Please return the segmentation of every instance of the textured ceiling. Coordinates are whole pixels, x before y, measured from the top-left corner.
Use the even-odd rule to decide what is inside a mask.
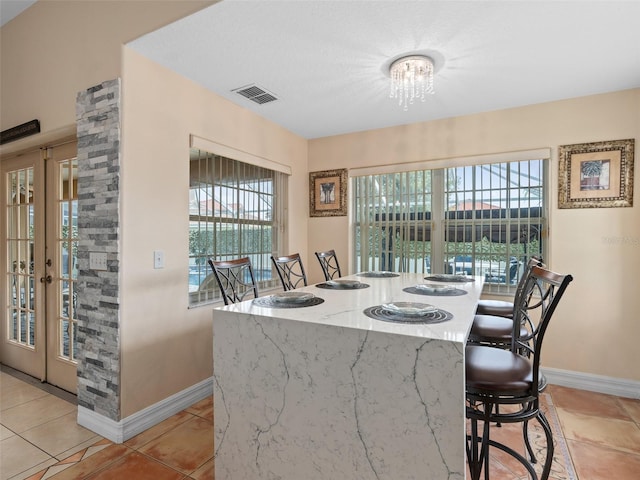
[[[268,1],[226,0],[129,43],[134,50],[191,79],[214,92],[306,138],[312,138],[437,119],[625,89],[640,87],[640,1],[356,1]],[[389,96],[388,64],[403,54],[417,52],[431,55],[436,62],[435,94],[403,111]],[[279,97],[277,101],[261,105],[246,100],[231,90],[254,83]]]

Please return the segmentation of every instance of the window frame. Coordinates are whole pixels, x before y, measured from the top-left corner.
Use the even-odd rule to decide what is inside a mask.
[[[402,241],[408,238],[431,242],[428,249],[421,249],[428,252],[432,273],[444,273],[446,260],[461,254],[471,255],[470,265],[474,274],[487,268],[493,273],[486,276],[485,291],[494,294],[512,294],[515,288],[514,282],[521,273],[527,258],[533,255],[541,255],[547,259],[549,218],[549,176],[550,148],[485,155],[353,169],[349,170],[352,209],[350,230],[352,267],[356,272],[373,266],[370,254],[366,261],[359,257],[358,236],[361,225],[358,201],[358,179],[375,175],[389,175],[419,171],[431,171],[431,211],[421,213],[425,218],[422,224],[412,222],[419,214],[414,214],[410,219],[406,212],[396,216],[397,223],[389,225],[398,232],[405,232],[405,236],[396,237]],[[500,209],[493,206],[493,211],[477,208],[475,192],[481,191],[473,186],[474,200],[470,210],[451,211],[444,205],[449,205],[446,196],[449,189],[445,176],[447,169],[466,167],[492,168],[496,164],[509,164],[510,171],[517,162],[534,162],[539,160],[541,172],[537,189],[541,191],[539,208],[529,205],[527,212],[513,212],[509,201]],[[506,240],[501,242],[489,242],[491,251],[483,253],[482,260],[477,253],[483,235],[504,238],[519,232],[521,227],[530,234],[537,227],[537,252],[528,252],[519,244],[531,243],[531,235],[528,242]],[[517,250],[518,255],[515,259],[507,253],[499,260],[495,269],[484,259],[489,256],[493,259],[500,243],[505,244],[505,248],[518,244],[526,253]],[[469,240],[453,242],[445,237],[453,237],[455,229],[464,232],[472,232]],[[454,243],[472,245],[471,252],[461,252],[447,247]],[[426,257],[422,264],[414,262],[416,268],[409,270],[427,273]],[[507,182],[504,191],[525,189],[520,180],[517,188]],[[525,213],[532,213],[536,209],[537,217],[519,216]],[[527,178],[533,178],[532,171],[527,171]],[[514,270],[516,260],[520,262],[518,270]],[[404,258],[399,268],[408,263]],[[504,269],[499,275],[494,274],[500,268]],[[390,257],[394,252],[383,252]],[[391,266],[395,270],[397,261]],[[385,265],[386,270],[392,265]]]
[[[286,244],[287,232],[286,224],[288,189],[288,178],[292,170],[287,166],[191,135],[189,175],[189,242],[188,261],[189,269],[187,282],[189,291],[188,307],[192,308],[222,301],[222,297],[206,259],[227,259],[247,256],[251,257],[260,291],[277,286],[279,280],[272,270],[270,256],[281,249]],[[265,227],[270,228],[270,248],[266,251],[250,251],[242,242],[248,227],[258,227],[258,237],[264,234]],[[235,184],[220,182],[220,171],[192,172],[192,161],[217,163],[232,169],[228,176]],[[264,203],[264,195],[271,200],[271,218],[260,218],[264,211],[259,208],[246,216],[240,207],[249,202]],[[232,252],[216,252],[216,235],[221,232],[235,236],[232,240],[240,250]],[[192,233],[194,222],[205,236],[205,243],[211,235],[212,244],[192,251]],[[228,209],[215,199],[216,187],[219,195],[237,194],[236,209]],[[211,189],[211,210],[202,211],[199,195],[191,191],[205,192],[207,188]],[[251,175],[266,171],[272,178],[263,185],[264,178],[261,174],[253,180],[255,189],[247,189]],[[197,275],[198,289],[192,292],[192,275]],[[232,226],[231,232],[223,232],[225,225]],[[193,188],[196,180],[203,185]],[[248,177],[243,178],[244,172],[248,172]],[[265,239],[261,239],[259,244],[264,244]],[[262,270],[264,277],[259,276]],[[216,209],[217,202],[221,206]]]

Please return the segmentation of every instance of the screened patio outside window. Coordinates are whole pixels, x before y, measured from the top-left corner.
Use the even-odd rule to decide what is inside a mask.
[[[545,179],[546,159],[532,159],[456,166],[448,168],[372,174],[352,177],[354,220],[353,224],[355,271],[381,270],[429,273],[448,273],[484,276],[488,291],[505,292],[511,291],[520,277],[529,258],[534,255],[544,257],[547,221]]]
[[[287,194],[286,181],[287,175],[270,169],[217,155],[197,149],[192,149],[190,161],[189,221],[189,304],[193,306],[209,301],[222,299],[214,277],[207,263],[208,259],[227,260],[248,256],[251,260],[260,291],[276,286],[279,280],[272,270],[270,255],[280,250],[279,246],[284,236],[283,220]]]

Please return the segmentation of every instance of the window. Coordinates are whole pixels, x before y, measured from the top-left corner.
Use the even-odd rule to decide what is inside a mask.
[[[491,162],[428,170],[416,170],[355,176],[353,180],[354,224],[354,256],[357,270],[384,270],[429,273],[452,273],[484,276],[488,292],[510,292],[519,279],[529,258],[534,255],[544,256],[544,232],[546,228],[546,190],[544,185],[546,158]]]
[[[232,259],[247,256],[251,259],[259,290],[275,286],[279,280],[272,274],[270,257],[272,253],[281,250],[278,245],[284,237],[283,219],[287,196],[286,191],[286,174],[277,171],[213,154],[193,147],[190,154],[189,227],[189,284],[190,306],[221,298],[215,279],[207,262],[209,258],[220,260]]]

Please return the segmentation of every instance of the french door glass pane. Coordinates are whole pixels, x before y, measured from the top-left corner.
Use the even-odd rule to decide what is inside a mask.
[[[33,224],[34,218],[33,169],[28,168],[7,173],[6,179],[8,183],[6,191],[8,195],[6,216],[7,248],[7,266],[8,270],[5,274],[8,286],[7,317],[10,321],[8,332],[10,340],[21,344],[26,347],[33,348],[35,344],[34,284],[33,254],[34,256]]]
[[[75,363],[75,331],[77,322],[76,313],[76,282],[78,273],[77,264],[77,248],[78,244],[77,231],[77,158],[71,158],[58,163],[58,181],[57,192],[59,229],[57,235],[57,261],[59,278],[57,284],[58,300],[60,306],[57,319],[58,347],[58,356]]]

